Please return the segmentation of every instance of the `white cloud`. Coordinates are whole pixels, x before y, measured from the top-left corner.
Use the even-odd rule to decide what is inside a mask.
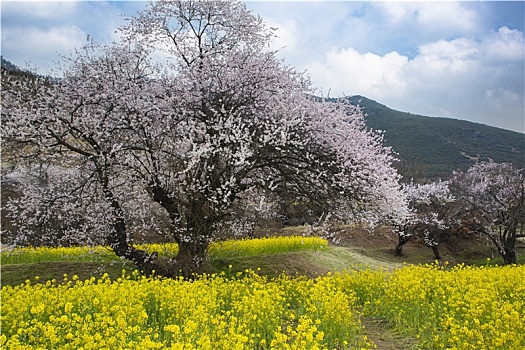
[[[75,1],[41,1],[36,0],[32,1],[2,1],[2,15],[22,15],[27,18],[34,18],[50,20],[55,19],[61,19],[66,18],[75,12],[79,2]]]
[[[398,26],[415,28],[417,27],[424,31],[418,34],[423,35],[439,32],[442,35],[449,35],[453,33],[466,33],[471,32],[479,27],[479,19],[477,13],[467,6],[469,5],[461,2],[379,2],[374,5],[383,13],[389,25],[394,27]]]
[[[297,28],[297,23],[292,20],[287,20],[280,22],[266,21],[266,24],[268,27],[276,29],[275,36],[272,41],[271,48],[275,50],[281,50],[284,55],[293,55],[297,54],[299,41],[298,38],[300,37]]]
[[[426,3],[420,3],[416,15],[417,21],[426,27],[430,27],[442,31],[444,30],[448,32],[452,31],[459,32],[470,32],[478,27],[477,23],[478,19],[476,13],[465,6],[461,3],[457,2],[428,2]]]
[[[44,51],[65,52],[75,49],[85,43],[86,35],[81,29],[75,26],[64,26],[60,27],[53,27],[46,31],[29,31],[23,40],[27,40],[26,45],[29,45],[40,52]]]
[[[496,33],[491,33],[477,40],[460,38],[448,41],[442,40],[421,45],[417,56],[408,62],[400,76],[408,87],[402,99],[384,102],[395,108],[420,114],[458,118],[470,120],[524,132],[524,88],[523,33],[503,27]]]
[[[502,27],[497,31],[490,32],[476,40],[466,37],[461,37],[450,40],[439,40],[420,45],[414,58],[410,58],[395,51],[382,55],[375,54],[370,52],[362,53],[353,48],[333,49],[327,52],[322,60],[312,60],[307,67],[313,82],[326,95],[330,90],[330,96],[335,96],[360,94],[379,101],[393,108],[418,114],[466,119],[492,125],[496,125],[523,132],[524,61],[523,52],[524,47],[523,32]],[[505,121],[498,119],[505,112]]]
[[[376,4],[384,13],[386,17],[389,24],[393,26],[396,26],[404,22],[409,19],[410,15],[409,9],[406,5],[406,3],[394,2],[381,2]]]
[[[332,50],[326,54],[326,62],[313,62],[310,66],[308,70],[317,86],[324,90],[325,95],[330,89],[333,96],[360,94],[373,98],[380,99],[390,98],[402,95],[406,89],[406,85],[399,75],[403,68],[408,62],[407,57],[399,55],[396,51],[382,56],[371,53],[362,54],[351,48],[348,49]]]
[[[247,6],[256,14],[263,10],[268,11],[263,17],[265,24],[269,27],[278,28],[277,35],[272,44],[272,48],[280,50],[279,57],[284,58],[287,63],[301,70],[305,69],[309,60],[322,60],[325,53],[331,49],[336,41],[340,47],[353,46],[354,41],[368,41],[367,25],[359,19],[349,15],[355,8],[361,6],[346,2],[330,2],[329,6],[325,3],[316,1],[305,3],[278,1],[268,6],[269,2],[248,2]]]
[[[17,64],[22,66],[27,62],[38,66],[51,68],[52,62],[60,58],[57,54],[66,54],[81,46],[86,43],[87,35],[78,27],[71,25],[53,27],[45,30],[41,30],[34,28],[12,28],[2,31],[2,47],[18,58]],[[45,69],[40,73],[49,73]]]
[[[493,89],[485,91],[485,97],[490,100],[491,100],[493,105],[497,108],[501,108],[510,103],[520,103],[521,96],[514,91],[509,90],[505,89]]]
[[[457,72],[465,70],[470,63],[477,58],[478,51],[476,42],[466,38],[460,38],[449,41],[442,40],[420,46],[418,55],[412,62],[413,65],[417,65],[423,70],[432,73],[442,74],[444,70],[449,70],[449,72]]]
[[[498,31],[491,34],[484,42],[484,49],[486,52],[488,59],[502,60],[507,61],[516,61],[520,60],[523,61],[524,57],[524,33],[517,30],[512,30],[505,26],[498,29]]]

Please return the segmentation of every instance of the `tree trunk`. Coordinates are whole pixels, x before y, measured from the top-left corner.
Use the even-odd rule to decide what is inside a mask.
[[[516,240],[516,230],[514,226],[510,228],[505,228],[504,235],[500,235],[503,245],[502,249],[500,251],[505,264],[516,264],[516,252],[515,248]]]
[[[208,242],[196,236],[192,242],[183,242],[179,243],[179,251],[177,256],[173,259],[172,272],[182,277],[191,279],[196,274],[203,273],[204,263],[208,256],[207,247],[208,249]]]
[[[412,235],[399,235],[399,239],[395,249],[394,254],[396,256],[402,256],[402,250],[404,245],[410,240],[411,236]]]
[[[111,203],[113,213],[115,220],[112,234],[107,239],[109,245],[117,256],[125,258],[132,261],[137,266],[139,270],[147,276],[150,276],[157,267],[157,253],[149,254],[143,250],[139,250],[128,244],[126,232],[126,225],[122,209],[119,203],[115,198],[112,192],[106,189],[105,193],[106,197]]]
[[[497,248],[500,254],[504,261],[504,264],[516,264],[516,253],[515,248],[516,238],[520,236],[516,234],[516,227],[503,227],[499,233],[494,233],[485,229],[485,228],[478,226],[471,226],[474,232],[483,234],[487,236],[494,244]]]
[[[501,254],[503,258],[504,262],[504,264],[516,264],[517,260],[516,259],[516,253],[514,249],[506,248],[505,249]]]
[[[500,228],[499,237],[502,246],[500,250],[500,253],[504,261],[504,264],[516,264],[516,252],[515,248],[516,240],[516,225],[511,224],[506,225],[502,228]]]
[[[434,254],[435,259],[440,260],[441,260],[441,259],[438,247],[437,245],[432,245],[431,247]]]
[[[167,191],[163,188],[159,186],[153,186],[148,189],[153,200],[160,204],[166,211],[170,218],[171,227],[170,229],[173,236],[178,245],[179,252],[176,257],[166,262],[159,262],[155,274],[170,277],[180,276],[191,279],[195,275],[203,272],[203,263],[208,257],[207,249],[209,244],[209,239],[212,229],[214,216],[207,208],[205,200],[194,199],[184,204],[187,211],[183,216],[179,210],[180,204],[173,197],[169,196]],[[185,226],[183,233],[180,232],[181,226]]]
[[[129,245],[126,238],[125,230],[121,230],[116,228],[113,234],[108,239],[109,245],[117,256],[125,258],[132,261],[136,265],[139,270],[147,276],[150,276],[157,267],[157,253],[148,254],[147,252],[135,248]],[[120,223],[114,226],[121,226]]]

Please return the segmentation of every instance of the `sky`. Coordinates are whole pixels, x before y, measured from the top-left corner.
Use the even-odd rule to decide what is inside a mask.
[[[525,133],[525,88],[524,31],[525,1],[502,2],[470,1],[399,2],[317,1],[246,1],[247,8],[255,14],[261,16],[268,26],[279,29],[271,48],[280,50],[278,54],[285,64],[307,72],[319,95],[334,97],[361,95],[398,110],[415,114],[462,119]],[[77,1],[55,2],[1,0],[1,56],[22,68],[38,68],[39,73],[48,74],[60,58],[85,44],[89,37],[97,42],[109,42],[119,39],[115,29],[123,22],[122,15],[131,16],[146,6],[144,1]]]

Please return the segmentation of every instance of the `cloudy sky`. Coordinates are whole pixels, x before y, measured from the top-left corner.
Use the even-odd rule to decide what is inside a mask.
[[[424,2],[288,1],[247,1],[247,7],[264,19],[269,26],[279,28],[279,36],[273,44],[287,64],[308,72],[320,93],[334,97],[359,94],[375,100],[392,108],[416,114],[464,119],[525,133],[524,90],[524,2],[474,2]],[[116,39],[115,29],[122,20],[121,14],[132,15],[144,7],[146,3],[135,1],[77,1],[59,2],[1,1],[1,48],[3,57],[22,67],[38,67],[41,72],[47,72],[59,58],[59,54],[65,54],[86,43],[87,35],[99,42],[108,42]]]

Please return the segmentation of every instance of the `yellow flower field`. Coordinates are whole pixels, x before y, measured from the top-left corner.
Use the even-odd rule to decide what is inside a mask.
[[[367,305],[369,312],[386,318],[398,329],[419,337],[421,349],[470,349],[474,350],[515,349],[525,349],[525,266],[472,267],[460,265],[447,270],[445,267],[411,266],[397,270],[389,277],[384,285],[382,294]]]
[[[215,258],[222,258],[232,256],[251,256],[255,255],[280,253],[303,250],[320,250],[328,247],[328,242],[325,238],[315,237],[289,236],[279,236],[275,237],[240,240],[230,240],[212,243],[209,248],[210,255]],[[78,246],[76,247],[29,247],[9,249],[2,248],[1,255],[2,264],[33,263],[48,261],[104,261],[118,258],[108,247],[98,246]],[[165,244],[139,244],[135,246],[139,249],[143,249],[149,252],[158,252],[162,255],[168,255],[175,256],[178,251],[178,245],[175,243],[167,243]]]
[[[331,278],[308,279],[304,278],[292,279],[284,276],[271,280],[249,272],[228,278],[224,275],[203,276],[195,281],[174,280],[128,276],[112,282],[108,279],[80,281],[74,279],[55,286],[52,282],[32,285],[29,281],[24,285],[2,288],[2,347],[8,349],[54,348],[71,349],[271,349],[373,348],[361,333],[358,314],[355,310],[356,296],[352,293],[343,293]]]
[[[192,281],[144,277],[137,274],[125,275],[113,282],[106,277],[81,281],[75,276],[59,281],[40,283],[29,281],[16,287],[4,286],[1,290],[1,330],[0,347],[7,349],[303,349],[372,349],[376,346],[366,336],[360,317],[382,318],[395,330],[417,340],[419,349],[437,350],[449,349],[504,350],[525,349],[525,266],[483,267],[426,265],[422,266],[406,266],[390,272],[382,270],[352,270],[331,274],[314,279],[282,276],[275,278],[260,276],[253,272],[203,275]],[[263,241],[244,241],[248,254],[257,254],[257,249],[249,246],[263,245]]]

